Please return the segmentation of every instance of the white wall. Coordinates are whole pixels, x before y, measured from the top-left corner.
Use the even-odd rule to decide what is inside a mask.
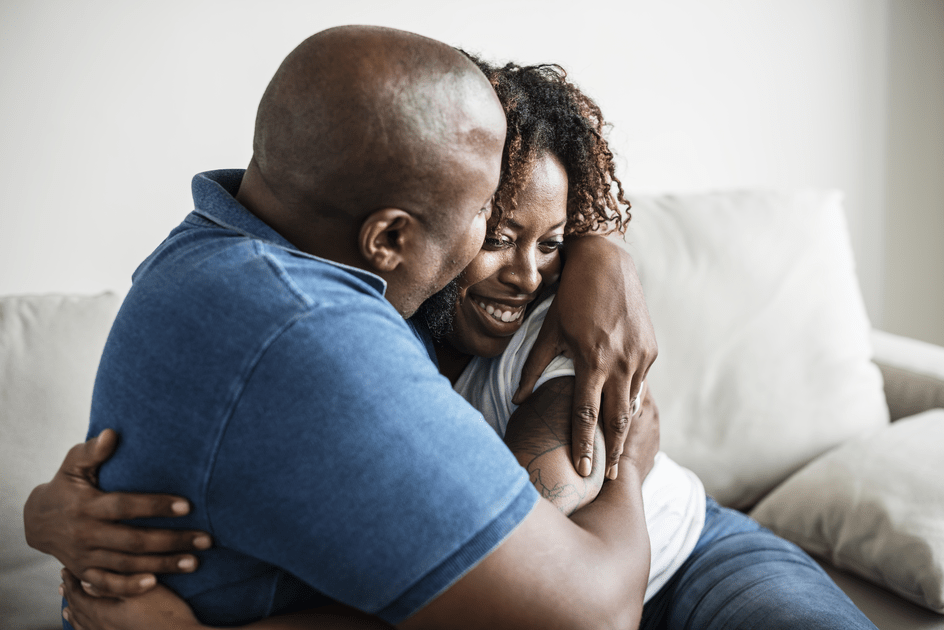
[[[190,209],[189,180],[194,173],[212,168],[243,167],[248,162],[254,110],[266,83],[282,58],[306,35],[344,22],[381,24],[415,31],[499,60],[558,61],[600,105],[614,126],[612,141],[621,157],[620,174],[630,190],[679,192],[734,187],[834,187],[844,190],[866,303],[875,323],[882,323],[884,263],[888,0],[644,0],[445,3],[434,0],[351,0],[332,6],[304,0],[168,0],[158,3],[131,3],[118,0],[4,0],[0,5],[0,191],[0,294],[20,292],[126,290],[134,267]],[[940,249],[944,235],[931,244]],[[889,255],[908,255],[890,248]]]

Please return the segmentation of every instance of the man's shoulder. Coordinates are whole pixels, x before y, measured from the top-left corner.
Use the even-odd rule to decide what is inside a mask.
[[[341,304],[354,308],[387,311],[393,310],[383,296],[384,283],[371,274],[315,257],[277,243],[214,223],[196,213],[191,213],[136,271],[129,299],[135,300],[145,293],[152,302],[158,295],[177,302],[174,309],[212,309],[214,302],[221,301],[233,308],[248,312],[264,310],[270,318],[275,310],[281,310],[291,317],[314,307]],[[188,299],[189,295],[200,299]]]

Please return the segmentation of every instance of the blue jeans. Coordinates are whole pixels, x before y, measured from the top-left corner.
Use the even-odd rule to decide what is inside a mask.
[[[645,605],[640,628],[644,630],[667,629],[675,630],[744,629],[841,629],[876,628],[828,576],[817,563],[796,545],[777,536],[740,512],[720,506],[708,497],[705,527],[690,557],[666,585]]]

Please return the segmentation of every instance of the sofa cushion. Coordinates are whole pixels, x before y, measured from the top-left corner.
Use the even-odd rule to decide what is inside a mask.
[[[23,530],[22,508],[32,488],[50,479],[70,447],[85,438],[94,377],[105,339],[120,302],[116,295],[104,294],[92,297],[46,296],[0,297],[0,541],[0,626],[7,628],[33,629],[60,626],[58,592],[60,563],[26,546]]]
[[[660,409],[663,449],[675,460],[698,473],[710,494],[725,505],[747,508],[809,460],[848,439],[888,423],[880,370],[871,362],[870,329],[857,279],[839,192],[804,191],[795,193],[738,192],[677,196],[633,196],[633,217],[624,241],[635,260],[659,343],[659,356],[648,377]]]
[[[941,486],[944,475],[944,409],[934,409],[900,421],[869,435],[855,439],[816,459],[794,475],[758,504],[751,515],[767,527],[811,552],[827,559],[834,565],[864,577],[936,612],[944,613],[944,497]]]

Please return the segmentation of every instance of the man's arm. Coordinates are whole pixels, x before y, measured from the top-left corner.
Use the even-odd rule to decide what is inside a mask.
[[[593,445],[596,426],[602,423],[606,446],[606,473],[611,478],[618,474],[619,454],[624,448],[632,417],[632,400],[640,393],[643,380],[659,352],[642,289],[631,256],[622,248],[604,236],[588,235],[567,240],[566,259],[556,299],[550,308],[541,331],[522,371],[521,382],[513,401],[518,404],[527,398],[545,368],[554,357],[563,353],[574,358],[576,383],[572,407],[572,442],[571,453],[573,465],[582,476],[589,475],[594,463]]]
[[[532,483],[541,495],[567,516],[596,498],[602,486],[604,477],[603,438],[602,427],[596,426],[595,433],[593,467],[590,475],[584,477],[579,475],[570,462],[571,442],[571,414],[574,384],[573,377],[554,378],[544,384],[532,395],[535,399],[533,403],[520,406],[509,419],[504,440],[519,462],[528,472]]]
[[[651,402],[632,425],[626,450],[620,456],[622,474],[615,480],[605,481],[597,499],[565,518],[549,501],[542,501],[496,550],[429,604],[399,626],[408,630],[428,628],[452,630],[480,628],[634,628],[639,624],[650,563],[650,549],[641,496],[641,484],[653,463],[659,442],[658,414]],[[572,389],[575,380],[569,377],[547,382],[519,408],[519,418],[548,418],[548,410],[565,403],[568,389]]]
[[[62,614],[75,630],[212,630],[211,626],[201,624],[185,601],[167,587],[160,585],[144,594],[118,599],[94,597],[84,593],[79,581],[67,571],[63,570],[63,583],[60,588],[60,594],[66,598],[68,605]],[[334,604],[303,612],[274,616],[240,627],[244,630],[391,630],[392,626],[375,617],[345,606]]]

